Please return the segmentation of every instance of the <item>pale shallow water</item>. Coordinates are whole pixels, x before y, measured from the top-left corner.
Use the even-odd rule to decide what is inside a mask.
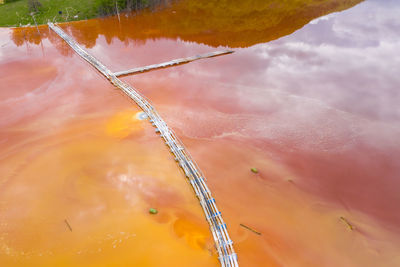
[[[224,21],[207,31],[200,26],[177,31],[173,20],[169,28],[155,20],[183,16],[184,7],[174,6],[157,13],[144,14],[118,23],[116,18],[78,23],[63,27],[100,60],[116,71],[229,47],[236,48],[234,54],[123,78],[149,98],[170,126],[177,132],[201,168],[223,214],[242,266],[396,266],[400,264],[398,253],[400,229],[399,205],[400,143],[399,76],[400,60],[397,51],[400,42],[398,17],[400,6],[396,1],[366,1],[350,9],[319,18],[298,30],[282,26],[273,28],[265,38],[239,38],[245,31],[221,30]],[[41,27],[42,34],[49,37],[29,43],[15,37],[35,35],[6,29],[0,31],[1,40],[13,37],[1,51],[2,86],[1,117],[1,189],[1,261],[6,265],[125,266],[218,266],[209,230],[193,192],[162,141],[147,122],[138,119],[139,109],[54,36]],[[159,207],[160,214],[151,217],[146,210],[151,207]],[[262,233],[257,235],[239,225],[244,224]],[[250,173],[252,166],[260,169],[260,174]],[[66,227],[65,218],[71,224],[72,232]],[[316,7],[308,7],[319,16]]]

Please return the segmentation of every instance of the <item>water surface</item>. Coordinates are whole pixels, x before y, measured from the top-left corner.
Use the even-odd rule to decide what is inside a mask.
[[[123,78],[150,99],[169,125],[177,132],[203,171],[226,221],[242,266],[312,266],[397,266],[400,229],[399,203],[400,143],[399,77],[400,59],[397,52],[400,42],[398,17],[400,6],[396,1],[366,1],[354,7],[359,1],[297,1],[279,6],[273,3],[238,1],[223,16],[224,4],[204,5],[188,0],[158,11],[131,17],[101,19],[61,26],[111,69],[116,71],[229,47],[236,49],[234,54]],[[162,142],[148,123],[137,118],[138,108],[81,59],[55,35],[41,26],[41,37],[36,34],[36,29],[0,30],[1,40],[7,40],[1,54],[2,83],[1,121],[1,199],[2,203],[0,261],[5,265],[108,266],[106,264],[150,266],[219,266],[209,231],[194,194]],[[159,215],[150,216],[146,210],[154,206],[160,209]],[[239,225],[247,225],[262,234],[257,235]],[[257,175],[249,171],[253,166],[260,170]],[[65,218],[71,224],[72,232],[66,227]],[[203,16],[209,17],[208,23],[201,23]]]

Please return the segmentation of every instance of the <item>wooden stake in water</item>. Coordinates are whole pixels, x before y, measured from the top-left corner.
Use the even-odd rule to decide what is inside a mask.
[[[72,233],[72,229],[70,225],[66,219],[64,220],[67,226]]]

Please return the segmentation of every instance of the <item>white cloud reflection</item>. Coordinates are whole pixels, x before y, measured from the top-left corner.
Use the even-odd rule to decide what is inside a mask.
[[[400,12],[400,4],[384,5],[370,0],[353,8],[353,9],[318,19],[295,33],[274,42],[254,46],[251,52],[260,55],[259,58],[266,61],[263,77],[255,76],[248,79],[257,80],[263,79],[258,83],[273,89],[305,97],[316,99],[332,107],[368,118],[389,121],[400,121],[400,109],[396,103],[400,103],[400,77],[396,74],[400,68],[400,54],[397,50],[400,46],[400,23],[397,19]]]

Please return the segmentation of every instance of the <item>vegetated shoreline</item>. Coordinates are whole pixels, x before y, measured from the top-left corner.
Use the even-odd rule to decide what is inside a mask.
[[[210,0],[206,3],[195,0],[166,0],[164,5],[159,5],[154,8],[149,8],[136,12],[122,13],[118,16],[99,17],[94,19],[67,22],[59,21],[58,24],[65,23],[73,24],[75,29],[71,33],[75,39],[84,44],[87,49],[94,46],[98,37],[103,35],[109,43],[114,38],[127,41],[143,41],[156,38],[179,38],[185,41],[201,43],[213,47],[242,48],[275,40],[283,36],[288,35],[301,28],[312,20],[324,15],[345,10],[358,4],[365,0],[330,0],[326,2],[320,2],[320,0],[300,0],[271,8],[272,4],[277,3],[281,0],[253,0],[258,3],[249,6],[246,1],[238,1],[233,5],[227,2],[216,0]],[[41,38],[49,38],[46,34],[39,35],[34,24],[29,27],[12,27],[12,39],[16,45],[21,45],[25,42],[39,44]],[[312,1],[307,5],[302,5],[303,1]],[[39,29],[48,25],[44,24]]]
[[[4,4],[0,5],[0,27],[14,28],[23,27],[28,27],[47,24],[48,21],[59,23],[74,21],[81,21],[96,18],[102,18],[119,14],[125,16],[129,14],[134,16],[138,13],[144,10],[155,9],[161,8],[172,2],[167,0],[89,0],[85,1],[73,0],[5,0]]]
[[[41,29],[45,26],[46,26],[47,28],[47,22],[45,22],[40,24],[34,25],[36,24],[30,24],[18,26],[0,26],[0,30],[1,28],[14,29],[34,28],[37,26]],[[54,21],[54,22],[49,20],[49,21],[58,24],[56,25],[61,25],[72,22],[77,23],[93,19],[100,18],[104,18],[116,16],[117,15],[110,15],[108,16],[103,16],[88,18],[84,18],[80,20],[76,20],[58,21]],[[127,12],[121,12],[120,15],[126,15]]]

